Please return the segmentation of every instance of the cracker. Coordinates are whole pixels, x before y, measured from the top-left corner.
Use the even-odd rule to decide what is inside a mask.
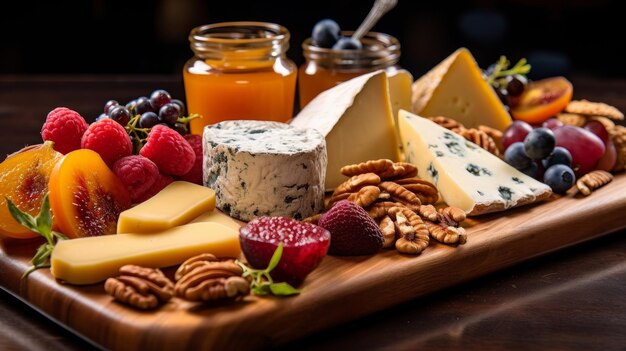
[[[583,115],[579,114],[567,113],[560,113],[555,117],[565,125],[570,125],[579,127],[583,127],[588,119]]]
[[[625,169],[626,165],[626,127],[620,125],[616,125],[610,132],[610,136],[616,149],[616,162],[613,171],[621,171]]]
[[[602,116],[607,117],[614,120],[624,120],[624,114],[613,106],[604,103],[598,102],[592,102],[584,99],[582,100],[572,100],[567,106],[564,111],[569,113],[573,113],[585,115]]]

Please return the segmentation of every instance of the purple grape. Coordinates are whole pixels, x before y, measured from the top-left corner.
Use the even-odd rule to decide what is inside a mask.
[[[114,120],[123,126],[126,126],[130,120],[131,116],[131,115],[130,111],[126,108],[122,106],[117,106],[111,109],[109,114],[110,118]]]
[[[171,102],[171,97],[170,95],[167,91],[160,89],[153,91],[151,95],[150,96],[150,101],[152,105],[153,109],[153,111],[157,111],[163,106],[166,104]]]
[[[146,97],[140,97],[136,100],[135,109],[135,114],[139,114],[141,115],[145,113],[146,112],[154,112],[154,109],[153,109],[149,99]]]
[[[156,125],[160,123],[160,121],[156,113],[155,113],[151,111],[147,111],[149,112],[145,112],[140,116],[138,124],[140,128],[151,128]]]
[[[104,106],[104,113],[108,115],[113,108],[120,105],[119,104],[116,100],[110,100],[106,102]]]
[[[167,103],[160,108],[158,116],[160,120],[169,124],[172,125],[177,122],[177,119],[181,116],[179,105],[172,103]]]

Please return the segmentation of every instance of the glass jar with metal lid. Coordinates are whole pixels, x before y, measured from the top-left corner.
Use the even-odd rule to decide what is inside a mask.
[[[305,62],[299,69],[298,76],[299,101],[301,109],[321,92],[338,84],[362,74],[382,69],[391,74],[400,69],[398,63],[401,53],[399,41],[395,37],[382,33],[370,32],[361,38],[363,48],[359,50],[338,50],[314,46],[311,38],[306,39],[302,45]],[[343,31],[342,36],[350,36],[353,32]]]

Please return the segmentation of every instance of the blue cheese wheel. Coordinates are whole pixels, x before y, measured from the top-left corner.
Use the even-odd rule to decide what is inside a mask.
[[[230,216],[245,221],[249,221],[260,216],[284,216],[300,219],[306,218],[323,210],[324,189],[327,160],[325,137],[314,129],[301,129],[284,123],[261,121],[226,121],[205,127],[203,137],[203,183],[216,192],[216,206]]]

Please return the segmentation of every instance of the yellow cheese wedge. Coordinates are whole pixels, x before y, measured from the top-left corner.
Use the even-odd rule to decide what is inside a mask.
[[[376,71],[349,80],[321,93],[304,108],[293,120],[290,124],[302,128],[312,128],[317,130],[325,136],[328,156],[328,163],[325,184],[326,190],[331,190],[347,179],[340,172],[340,168],[346,165],[358,163],[373,159],[385,158],[395,160],[399,160],[399,146],[391,112],[388,83],[387,77],[384,71]]]
[[[414,83],[412,89],[413,112],[423,117],[443,116],[455,119],[468,128],[475,128],[479,125],[486,125],[504,131],[511,122],[510,116],[493,89],[482,77],[482,72],[470,52],[464,48],[460,48],[423,76]]]
[[[207,212],[199,216],[189,223],[208,222],[219,223],[235,230],[239,231],[242,225],[242,224],[231,217],[218,210],[214,210],[216,211]]]
[[[413,77],[407,70],[401,69],[388,74],[389,93],[392,112],[396,126],[397,124],[398,113],[400,109],[410,111],[412,110],[411,101],[411,97]]]
[[[154,268],[161,268],[179,264],[191,257],[203,253],[211,253],[218,257],[231,257],[238,258],[241,253],[240,249],[238,231],[218,223],[203,222],[190,224],[172,228],[163,232],[151,234],[122,234],[80,238],[58,242],[52,253],[51,260],[51,273],[56,278],[72,284],[93,284],[117,275],[119,268],[127,264],[131,264]]]
[[[119,217],[117,225],[117,233],[150,233],[162,231],[176,226],[188,223],[201,214],[208,211],[212,211],[215,207],[215,192],[210,188],[183,181],[176,181],[170,184],[157,194],[148,200],[132,208],[122,212]]]

